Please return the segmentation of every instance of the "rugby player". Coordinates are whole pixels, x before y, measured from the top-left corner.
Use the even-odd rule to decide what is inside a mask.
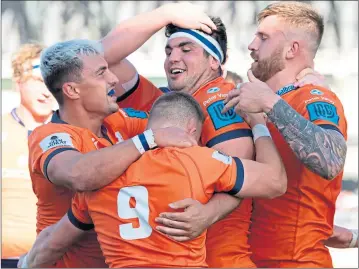
[[[130,267],[207,267],[206,260],[205,233],[194,240],[183,243],[174,241],[155,229],[155,219],[159,213],[165,210],[171,202],[188,197],[197,199],[206,204],[215,192],[226,192],[239,198],[255,196],[259,192],[260,186],[267,187],[267,191],[279,195],[286,191],[286,174],[279,155],[267,131],[258,133],[254,132],[257,162],[231,157],[213,149],[196,146],[183,149],[168,147],[145,152],[139,160],[130,166],[124,174],[112,183],[96,191],[81,193],[77,193],[68,214],[51,230],[39,235],[39,239],[26,257],[21,262],[21,267],[39,267],[59,259],[67,249],[89,230],[94,228],[107,263],[111,268]],[[149,117],[148,128],[157,129],[171,126],[180,128],[191,134],[197,142],[200,138],[204,116],[200,105],[187,93],[171,92],[159,98],[154,104]],[[264,127],[264,116],[250,116],[250,125],[255,129],[259,126]]]
[[[2,115],[2,148],[3,152],[2,165],[2,200],[3,204],[2,213],[2,258],[1,263],[2,267],[8,267],[16,268],[18,257],[28,251],[36,238],[36,197],[32,190],[30,176],[28,170],[28,149],[27,142],[28,136],[34,128],[43,124],[50,120],[52,114],[56,104],[55,100],[43,82],[39,67],[39,60],[40,54],[44,47],[39,44],[34,43],[22,45],[12,58],[12,77],[16,90],[20,95],[20,103],[18,107],[12,109],[10,113],[6,113]]]

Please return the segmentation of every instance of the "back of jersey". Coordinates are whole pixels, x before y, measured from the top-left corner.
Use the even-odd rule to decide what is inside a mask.
[[[127,170],[125,174],[114,182],[99,191],[88,194],[87,199],[88,212],[94,224],[103,253],[110,267],[206,267],[205,233],[193,240],[186,242],[177,242],[160,233],[155,229],[157,225],[155,219],[160,213],[172,211],[168,204],[190,197],[204,203],[210,199],[214,191],[229,191],[235,183],[236,173],[228,163],[224,163],[211,157],[215,151],[208,148],[193,147],[185,149],[168,148],[164,149],[157,149],[147,152]],[[205,170],[207,160],[215,171],[210,168]],[[207,159],[200,159],[204,155],[208,155]]]

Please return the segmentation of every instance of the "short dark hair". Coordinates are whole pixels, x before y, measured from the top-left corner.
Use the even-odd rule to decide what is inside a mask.
[[[156,120],[160,118],[163,120],[166,120],[182,124],[188,121],[192,117],[194,117],[202,123],[203,123],[205,118],[201,107],[199,104],[190,94],[182,92],[168,92],[157,99],[154,103],[150,112],[149,121],[150,121],[154,118]]]
[[[227,59],[227,35],[226,28],[220,17],[218,17],[210,16],[211,19],[216,26],[218,30],[213,30],[211,34],[209,34],[210,36],[216,40],[219,44],[223,52],[224,61],[221,64],[225,63]],[[173,33],[177,32],[180,28],[172,24],[170,24],[166,26],[166,28],[165,33],[166,37],[170,37]],[[208,52],[204,50],[206,57],[207,55],[208,58],[209,54]]]

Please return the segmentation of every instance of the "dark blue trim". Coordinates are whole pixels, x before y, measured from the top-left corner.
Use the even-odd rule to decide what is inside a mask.
[[[13,108],[11,111],[11,115],[14,119],[16,121],[21,125],[24,127],[25,127],[25,125],[19,117],[16,112],[16,108]]]
[[[35,69],[40,68],[40,65],[36,65],[32,66],[32,69]]]
[[[19,259],[1,259],[1,268],[17,268],[17,266]]]
[[[237,157],[233,157],[234,160],[236,164],[237,168],[237,172],[236,181],[234,187],[228,192],[227,193],[231,195],[236,195],[241,189],[243,185],[244,179],[244,169],[242,161],[238,158]]]
[[[47,171],[48,165],[51,159],[56,155],[64,151],[71,150],[73,150],[78,151],[78,150],[74,148],[68,148],[70,147],[63,148],[63,147],[55,150],[50,153],[45,160],[43,167],[44,175],[48,180],[52,183],[50,179],[48,177]]]
[[[159,87],[159,91],[160,89],[163,93],[167,93],[171,91],[168,87]]]
[[[108,133],[107,129],[103,124],[101,127],[101,132],[104,138],[110,142],[111,144],[112,146],[113,144],[111,140],[108,136],[107,133]]]
[[[319,126],[324,129],[330,130],[334,130],[338,132],[342,135],[343,135],[341,131],[336,126],[329,124],[319,124],[316,126]]]
[[[183,32],[189,34],[193,36],[203,43],[211,50],[217,55],[220,60],[221,64],[222,63],[224,59],[222,59],[222,57],[220,53],[216,47],[209,41],[199,34],[191,30],[187,29],[183,29],[181,28],[178,32]]]
[[[141,143],[145,151],[148,151],[150,148],[145,137],[143,133],[141,134],[138,135],[138,136]]]
[[[116,101],[117,103],[122,101],[126,99],[128,97],[138,88],[140,81],[140,77],[138,74],[138,79],[136,83],[133,88],[128,91],[122,95],[116,98],[118,99]]]
[[[206,146],[208,147],[212,147],[215,145],[225,141],[237,138],[246,137],[253,137],[252,130],[250,129],[236,129],[238,130],[234,130],[224,133],[213,138],[209,141],[207,142]]]
[[[68,124],[68,123],[64,121],[60,118],[59,111],[60,110],[58,110],[53,113],[53,114],[50,122],[53,123],[64,124]]]
[[[72,211],[72,208],[70,208],[67,214],[70,221],[75,227],[81,230],[86,231],[93,229],[94,229],[94,224],[87,224],[80,221],[75,217]]]

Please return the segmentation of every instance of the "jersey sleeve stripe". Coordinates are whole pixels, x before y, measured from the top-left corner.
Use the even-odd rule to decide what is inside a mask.
[[[206,146],[208,147],[212,147],[215,145],[225,141],[237,138],[246,137],[253,137],[251,129],[239,129],[235,130],[234,130],[224,133],[213,138],[209,141],[207,142]]]
[[[343,135],[341,131],[336,126],[329,124],[318,124],[318,126],[324,129],[330,130],[334,130],[339,132],[339,133]]]
[[[243,185],[244,179],[244,169],[242,161],[238,158],[237,157],[233,157],[234,160],[236,164],[237,168],[237,172],[236,181],[234,186],[231,191],[226,192],[231,195],[236,195],[241,189]]]
[[[47,172],[47,168],[50,161],[53,157],[60,153],[64,151],[71,150],[79,151],[77,149],[68,147],[64,147],[66,148],[59,148],[53,151],[47,156],[43,165],[44,176],[52,183],[50,179],[48,177]]]
[[[92,224],[87,224],[80,221],[75,217],[72,211],[72,208],[70,208],[67,214],[70,221],[75,227],[81,230],[88,231],[86,230],[90,230],[94,228],[94,225]]]
[[[138,76],[138,80],[137,81],[133,87],[133,88],[129,90],[125,93],[122,95],[116,98],[118,99],[116,101],[117,103],[122,101],[129,97],[138,87],[140,82],[140,76]]]

